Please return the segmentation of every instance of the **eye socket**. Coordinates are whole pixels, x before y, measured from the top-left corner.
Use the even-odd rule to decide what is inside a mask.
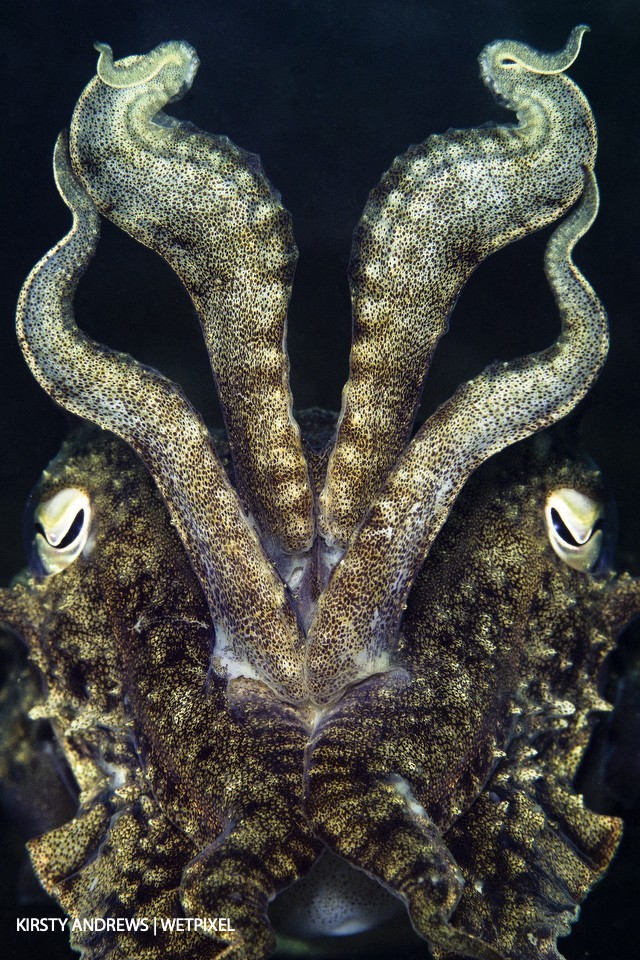
[[[572,488],[561,488],[551,492],[548,496],[545,507],[545,517],[549,541],[556,555],[570,567],[581,572],[592,571],[600,558],[603,544],[604,504]]]
[[[38,558],[45,574],[50,575],[61,572],[74,562],[87,545],[91,524],[91,507],[89,498],[85,492],[76,488],[65,488],[37,506],[34,512],[34,522],[35,532],[34,543]]]

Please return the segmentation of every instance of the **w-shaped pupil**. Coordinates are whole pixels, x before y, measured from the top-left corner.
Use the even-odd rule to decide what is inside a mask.
[[[78,537],[83,527],[85,520],[85,512],[82,508],[76,515],[64,538],[57,544],[51,543],[43,526],[41,523],[36,523],[35,528],[46,540],[48,544],[58,550],[62,550],[71,545]]]
[[[593,536],[595,532],[603,527],[603,521],[600,517],[590,531],[588,536],[584,541],[580,542],[576,540],[556,509],[552,507],[551,512],[551,519],[556,532],[565,542],[571,546],[578,548],[585,545]]]

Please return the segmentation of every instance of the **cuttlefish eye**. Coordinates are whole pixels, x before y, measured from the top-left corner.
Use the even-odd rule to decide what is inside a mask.
[[[91,524],[91,507],[88,495],[82,490],[75,488],[65,488],[39,504],[34,511],[35,549],[43,571],[47,575],[59,573],[75,561],[87,545]]]
[[[545,515],[548,537],[554,551],[560,559],[572,568],[581,572],[592,571],[601,556],[605,508],[604,504],[573,488],[560,488],[549,493],[545,507]]]

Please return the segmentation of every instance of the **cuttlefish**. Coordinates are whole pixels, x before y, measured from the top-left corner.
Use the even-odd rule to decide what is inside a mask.
[[[434,135],[395,160],[369,198],[355,235],[349,272],[354,316],[350,371],[338,417],[316,410],[293,414],[286,346],[286,315],[297,255],[289,216],[256,156],[163,112],[192,85],[199,59],[188,42],[164,43],[146,55],[115,61],[109,46],[100,42],[97,73],[84,90],[53,154],[56,184],[74,219],[70,232],[36,265],[22,289],[16,318],[21,349],[35,377],[57,404],[94,425],[75,432],[42,476],[29,505],[30,567],[0,594],[0,621],[27,646],[5,685],[0,764],[9,798],[46,781],[50,800],[33,820],[27,849],[40,882],[74,920],[71,943],[88,960],[264,959],[280,943],[295,952],[337,935],[345,957],[355,934],[407,918],[437,960],[552,960],[592,883],[605,872],[620,838],[620,821],[590,811],[573,783],[598,714],[611,708],[598,694],[599,669],[621,630],[640,612],[640,583],[610,570],[611,530],[602,478],[565,432],[542,432],[574,409],[598,376],[609,348],[605,308],[571,257],[597,213],[596,132],[588,101],[567,75],[587,28],[576,27],[561,52],[546,55],[517,42],[494,41],[479,56],[483,80],[518,121]],[[224,418],[224,432],[211,432],[180,388],[157,371],[90,339],[75,325],[74,293],[96,250],[102,216],[162,256],[181,279],[199,316]],[[456,301],[473,270],[492,252],[563,217],[547,243],[544,268],[562,322],[557,341],[540,353],[490,365],[415,428],[425,375]]]

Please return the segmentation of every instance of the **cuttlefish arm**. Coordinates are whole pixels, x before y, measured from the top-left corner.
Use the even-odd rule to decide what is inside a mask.
[[[546,248],[545,269],[562,321],[562,333],[552,346],[538,354],[489,366],[482,374],[464,385],[427,420],[390,472],[347,549],[320,601],[308,641],[306,666],[310,695],[320,701],[334,700],[347,685],[363,677],[389,669],[397,646],[400,623],[413,580],[466,479],[479,465],[501,449],[549,425],[566,415],[587,393],[599,373],[608,351],[607,317],[599,298],[571,260],[574,246],[592,224],[598,209],[597,185],[589,164],[583,160],[576,170],[584,191],[579,205],[555,231]],[[584,98],[565,88],[555,106],[555,121],[570,129],[574,102],[578,111],[577,126],[590,144],[594,125],[582,122]],[[559,182],[571,182],[576,153],[569,148],[558,172]],[[489,47],[489,55],[509,57],[509,43]],[[532,74],[547,84],[548,75]],[[529,160],[522,156],[521,163],[529,170]],[[529,175],[536,181],[535,164]]]
[[[101,214],[164,258],[184,283],[199,316],[229,437],[237,483],[242,500],[258,524],[271,555],[305,552],[311,544],[314,528],[311,488],[298,425],[293,418],[288,359],[285,348],[287,308],[297,256],[290,217],[263,171],[258,157],[239,148],[225,137],[216,137],[162,113],[164,105],[181,97],[191,85],[199,62],[191,45],[178,41],[162,44],[148,54],[114,62],[110,47],[99,43],[98,75],[86,86],[77,103],[70,128],[70,149],[74,170]]]
[[[564,73],[577,56],[586,26],[574,28],[563,51],[543,55],[523,44],[500,40],[486,47],[480,57],[482,77],[499,101],[517,113],[518,124],[452,131],[431,137],[396,159],[370,196],[354,237],[350,268],[353,315],[353,337],[349,378],[343,392],[342,410],[322,496],[321,530],[330,544],[344,547],[409,438],[429,365],[459,294],[476,266],[493,252],[559,218],[577,200],[583,189],[583,168],[592,169],[596,150],[596,130],[586,97]]]
[[[300,633],[283,584],[265,554],[253,524],[249,522],[217,456],[206,427],[179,387],[157,372],[88,338],[76,325],[72,303],[76,288],[95,252],[99,234],[99,214],[70,167],[65,136],[59,136],[54,155],[54,171],[59,192],[73,214],[73,229],[34,267],[20,294],[17,313],[17,330],[22,351],[36,379],[62,407],[124,438],[142,459],[158,485],[206,595],[216,630],[216,650],[221,664],[233,674],[239,672],[262,679],[287,700],[303,699],[300,660]],[[246,608],[253,610],[247,624]]]

